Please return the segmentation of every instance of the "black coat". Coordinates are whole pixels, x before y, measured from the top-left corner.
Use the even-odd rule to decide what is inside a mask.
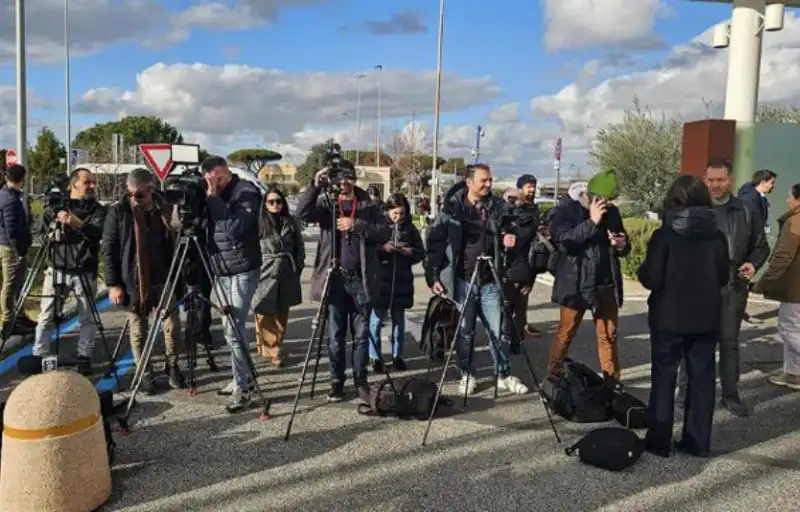
[[[509,281],[526,285],[532,285],[536,277],[533,273],[530,264],[530,250],[540,223],[540,214],[538,205],[531,203],[517,203],[512,210],[515,223],[513,231],[517,238],[515,246],[507,251],[506,274]]]
[[[96,200],[92,199],[75,200],[71,199],[68,203],[68,210],[85,224],[81,230],[71,229],[66,229],[63,241],[53,243],[53,258],[52,265],[54,269],[61,270],[72,273],[83,273],[96,275],[98,271],[100,243],[102,237],[104,224],[107,213],[107,208]],[[51,224],[55,219],[57,212],[49,208],[45,208],[42,215],[41,233],[46,234],[50,232]]]
[[[620,268],[619,257],[627,255],[630,251],[630,239],[623,250],[615,250],[610,246],[608,231],[627,235],[617,206],[609,205],[600,225],[595,225],[590,219],[588,209],[583,207],[580,202],[574,200],[563,201],[552,210],[549,228],[550,234],[557,251],[554,263],[554,283],[551,301],[570,308],[582,310],[592,309],[596,304],[597,285],[596,280],[597,265],[601,258],[600,251],[607,251],[618,306],[621,307],[623,302],[623,283]]]
[[[305,264],[305,254],[302,227],[299,221],[293,217],[287,215],[279,218],[279,224],[274,231],[261,238],[262,263],[258,287],[252,300],[254,314],[273,315],[287,311],[293,306],[301,303],[302,299],[301,274]],[[266,223],[266,213],[262,213],[261,223]]]
[[[391,232],[390,242],[407,247],[411,250],[411,255],[406,255],[395,252],[386,252],[381,248],[378,253],[381,266],[381,288],[380,297],[375,306],[378,309],[384,310],[399,309],[408,309],[412,307],[414,302],[414,286],[413,265],[422,262],[425,256],[425,250],[420,233],[411,221],[411,216],[407,215],[404,222],[396,225],[387,219]]]
[[[663,224],[653,234],[648,244],[645,258],[638,271],[639,280],[643,286],[651,291],[648,301],[648,321],[651,329],[681,334],[696,334],[712,332],[719,330],[722,304],[722,288],[728,284],[730,263],[726,238],[717,228],[713,212],[707,207],[669,209],[665,214]]]
[[[22,192],[4,185],[0,189],[0,246],[6,246],[16,251],[19,256],[26,256],[32,244],[32,236],[30,226],[30,219],[22,201]]]

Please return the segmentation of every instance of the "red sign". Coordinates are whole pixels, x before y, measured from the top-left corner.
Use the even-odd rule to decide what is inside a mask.
[[[556,162],[561,160],[562,152],[562,138],[558,137],[555,148],[555,158]]]
[[[155,174],[163,181],[173,168],[171,144],[140,144],[139,149],[147,162]]]
[[[6,152],[6,166],[9,166],[17,164],[17,154],[15,150],[13,149],[8,149]]]

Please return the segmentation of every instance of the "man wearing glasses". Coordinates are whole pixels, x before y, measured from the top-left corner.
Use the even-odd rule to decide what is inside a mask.
[[[109,289],[109,298],[114,305],[129,307],[130,344],[136,364],[140,364],[143,337],[148,331],[148,316],[158,305],[166,280],[174,248],[174,234],[170,225],[172,209],[156,195],[155,175],[143,167],[130,172],[127,178],[127,193],[122,199],[109,208],[103,231],[102,246],[105,281]],[[174,388],[185,387],[185,382],[178,366],[180,331],[179,311],[173,307],[176,298],[172,297],[170,307],[172,313],[163,323],[166,362],[165,371],[169,377],[170,386]],[[148,367],[140,389],[147,394],[155,391],[155,381],[152,368]]]

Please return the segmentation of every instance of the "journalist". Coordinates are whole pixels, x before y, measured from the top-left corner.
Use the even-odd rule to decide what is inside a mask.
[[[481,256],[491,256],[499,275],[503,274],[501,254],[504,248],[514,248],[517,241],[515,235],[500,233],[501,218],[508,212],[505,202],[491,194],[492,174],[490,167],[484,164],[467,165],[464,181],[451,188],[444,198],[442,210],[428,230],[426,280],[434,295],[447,295],[463,306],[464,312],[456,346],[459,367],[462,373],[459,390],[461,394],[473,394],[476,389],[475,370],[472,356],[477,315],[488,330],[490,351],[494,362],[499,389],[518,394],[528,393],[528,389],[518,378],[510,374],[510,362],[501,341],[502,291],[493,280],[489,267],[483,266],[470,302],[464,305],[470,281]]]
[[[379,300],[381,287],[381,270],[377,249],[389,241],[390,231],[377,206],[363,189],[355,186],[355,169],[352,163],[342,160],[336,172],[338,176],[331,176],[332,171],[326,168],[317,172],[311,185],[298,196],[297,215],[307,223],[317,223],[320,227],[320,238],[312,275],[312,299],[321,302],[324,283],[331,260],[335,261],[341,271],[331,274],[328,305],[329,325],[329,351],[331,387],[328,397],[330,402],[339,402],[344,398],[346,335],[349,326],[353,337],[353,381],[358,391],[367,384],[367,367],[369,336],[368,323],[372,307]],[[339,180],[339,193],[335,198],[323,192],[323,182]],[[338,213],[334,224],[332,217],[334,211]],[[335,245],[337,253],[331,254]]]
[[[232,381],[217,393],[230,396],[226,409],[230,413],[240,412],[250,406],[254,387],[248,362],[248,347],[239,345],[239,335],[244,336],[246,324],[252,300],[258,286],[262,255],[258,233],[262,199],[261,193],[255,185],[238,177],[231,172],[225,159],[218,156],[209,156],[200,165],[206,182],[206,228],[210,261],[215,278],[215,286],[230,307],[233,324],[226,317],[223,322],[225,339],[231,351]]]
[[[137,367],[141,364],[142,344],[148,332],[148,320],[150,312],[157,308],[164,289],[175,244],[171,221],[172,210],[157,193],[154,174],[143,168],[136,168],[127,175],[127,194],[109,208],[103,229],[102,250],[105,282],[109,289],[109,300],[116,306],[130,307],[128,318],[131,350]],[[175,297],[171,297],[168,305],[172,314],[164,319],[163,328],[166,360],[165,371],[169,377],[170,388],[185,388],[185,382],[178,365],[181,326],[178,310],[174,307]],[[152,371],[152,365],[148,364],[142,384],[141,390],[149,395],[159,386]]]
[[[22,190],[25,181],[26,169],[21,165],[11,165],[5,170],[6,179],[5,184],[0,190],[0,264],[2,268],[2,288],[0,288],[0,305],[2,312],[3,330],[7,332],[25,278],[27,254],[32,244],[29,214],[22,200]],[[15,320],[13,330],[4,334],[29,334],[36,324],[22,313]]]
[[[50,254],[46,260],[49,267],[45,270],[40,311],[32,354],[42,356],[50,353],[49,335],[55,317],[62,314],[55,308],[62,308],[68,293],[72,290],[77,298],[77,312],[80,328],[77,350],[77,360],[81,371],[90,373],[95,337],[97,329],[92,314],[96,294],[100,244],[107,210],[95,197],[96,176],[86,168],[78,168],[70,174],[68,195],[53,204],[47,204],[42,215],[42,234],[50,237]]]

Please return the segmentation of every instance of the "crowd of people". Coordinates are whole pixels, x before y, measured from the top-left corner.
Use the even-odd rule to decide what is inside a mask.
[[[442,197],[441,210],[428,226],[426,240],[412,221],[407,198],[396,192],[384,200],[356,186],[355,167],[345,160],[339,164],[336,188],[330,186],[330,169],[321,169],[299,197],[296,212],[290,212],[284,192],[272,184],[264,192],[233,174],[224,158],[210,157],[200,165],[206,192],[201,238],[210,259],[214,281],[199,279],[203,294],[210,295],[212,284],[225,298],[231,314],[224,320],[224,336],[231,353],[232,379],[217,394],[231,397],[225,408],[232,413],[249,407],[254,386],[245,347],[236,341],[251,314],[255,321],[256,352],[280,368],[288,357],[283,342],[292,308],[304,300],[300,277],[306,264],[302,223],[319,225],[320,236],[311,271],[311,299],[321,302],[326,294],[330,372],[329,402],[346,398],[347,333],[352,337],[352,383],[362,397],[369,372],[404,371],[405,312],[415,304],[414,266],[422,266],[429,291],[456,302],[462,312],[455,350],[462,394],[476,392],[474,341],[477,318],[485,326],[498,388],[516,395],[530,392],[527,384],[513,374],[509,354],[519,353],[523,339],[543,334],[527,321],[528,300],[538,273],[548,270],[554,277],[551,300],[559,306],[559,318],[546,365],[547,377],[558,376],[580,323],[588,311],[593,317],[601,373],[612,382],[622,379],[617,335],[624,295],[620,260],[632,250],[620,211],[613,202],[620,196],[615,172],[608,170],[573,185],[544,218],[535,203],[537,180],[532,174],[519,177],[515,193],[502,196],[492,192],[493,170],[485,164],[468,165],[463,180]],[[734,173],[728,162],[711,162],[701,177],[680,174],[669,187],[659,214],[662,222],[649,241],[637,278],[651,292],[648,301],[652,369],[647,450],[666,457],[675,448],[700,457],[709,455],[718,374],[721,387],[721,405],[740,417],[751,413],[739,391],[739,332],[751,290],[781,302],[777,324],[784,343],[784,368],[768,377],[771,383],[800,390],[800,184],[791,186],[773,254],[767,244],[769,203],[766,197],[775,188],[776,173],[762,169],[734,196]],[[24,166],[8,167],[5,186],[0,189],[0,262],[3,282],[0,299],[5,335],[35,332],[34,355],[50,353],[49,334],[60,298],[74,290],[80,327],[77,360],[90,372],[96,331],[90,311],[101,269],[113,304],[128,310],[131,349],[137,365],[143,364],[142,345],[149,318],[163,294],[181,223],[177,208],[165,201],[152,172],[142,168],[128,174],[126,194],[107,208],[94,198],[95,176],[86,168],[72,171],[66,204],[45,210],[41,229],[56,248],[45,272],[41,313],[35,322],[22,315],[12,318],[32,241],[29,216],[20,194],[25,178]],[[178,309],[164,320],[165,376],[170,388],[185,387],[179,356],[184,348]],[[210,347],[210,310],[201,307],[197,330],[188,337]],[[673,444],[672,433],[676,405],[685,409],[682,439]],[[155,393],[162,379],[148,366],[142,390]],[[391,362],[382,357],[381,334],[386,323],[390,328]]]

